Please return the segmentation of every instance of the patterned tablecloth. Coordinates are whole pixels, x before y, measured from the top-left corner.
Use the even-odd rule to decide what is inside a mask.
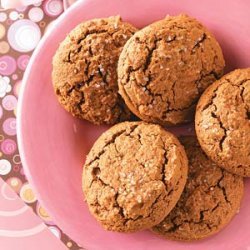
[[[61,245],[59,239],[70,249],[82,249],[68,237],[57,227],[43,207],[39,203],[24,175],[16,141],[16,108],[19,94],[19,90],[22,83],[22,77],[31,55],[43,35],[53,23],[54,19],[58,17],[63,11],[63,4],[62,0],[46,0],[41,3],[16,9],[4,10],[0,10],[0,249],[3,250],[33,250],[46,249],[50,250],[65,249],[62,243]],[[9,186],[19,195],[19,198],[13,194]],[[31,207],[36,216],[27,208]],[[22,206],[22,201],[27,204]],[[42,219],[46,226],[40,221]],[[26,243],[28,242],[30,247]],[[52,235],[49,230],[53,233]]]

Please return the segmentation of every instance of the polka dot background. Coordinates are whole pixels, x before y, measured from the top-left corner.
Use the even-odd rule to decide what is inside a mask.
[[[46,224],[51,232],[65,244],[67,248],[77,250],[81,248],[64,234],[54,223],[47,212],[39,203],[24,175],[20,158],[17,146],[16,135],[16,108],[19,94],[19,90],[22,83],[22,77],[34,49],[37,45],[44,33],[51,24],[53,20],[57,18],[63,11],[63,5],[62,0],[44,0],[43,2],[27,7],[22,7],[15,9],[0,11],[0,177],[4,179],[20,197],[26,204],[30,206],[33,210]]]

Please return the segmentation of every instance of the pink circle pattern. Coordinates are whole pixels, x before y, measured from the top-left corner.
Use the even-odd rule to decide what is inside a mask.
[[[43,6],[44,6],[44,10],[47,15],[53,17],[55,17],[61,14],[63,10],[63,5],[62,1],[58,0],[45,0]]]
[[[26,68],[33,50],[39,41],[49,23],[55,20],[63,11],[63,0],[44,0],[39,7],[33,5],[23,8],[17,8],[15,11],[19,14],[17,20],[10,20],[9,15],[13,10],[0,11],[0,22],[5,28],[5,35],[0,39],[0,43],[2,41],[8,42],[10,49],[6,55],[0,54],[0,78],[10,79],[11,91],[4,93],[0,99],[0,159],[5,159],[7,164],[11,164],[11,169],[8,174],[1,176],[9,185],[14,182],[17,186],[11,188],[18,193],[27,182],[26,178],[24,174],[17,146],[16,135],[16,108],[19,94],[19,90],[22,83],[23,74]],[[79,246],[60,230],[50,218],[44,218],[39,215],[38,209],[40,205],[37,200],[35,202],[28,204],[37,215],[41,217],[48,226],[52,233],[53,233],[62,240],[69,249],[74,250],[82,249]],[[32,8],[37,10],[39,9],[40,18],[28,14]]]
[[[15,72],[16,68],[16,62],[14,58],[10,56],[4,56],[0,57],[0,74],[7,76],[8,76]]]
[[[25,70],[29,61],[30,57],[29,55],[21,55],[17,60],[17,64],[19,69],[24,70]]]
[[[16,135],[16,118],[7,118],[3,123],[3,130],[7,135],[12,136]]]
[[[4,154],[10,155],[14,153],[16,151],[17,145],[15,141],[11,139],[8,139],[4,140],[1,144],[1,149]]]
[[[17,100],[15,96],[11,95],[7,95],[3,98],[2,102],[2,105],[5,110],[10,111],[15,109],[17,105]]]

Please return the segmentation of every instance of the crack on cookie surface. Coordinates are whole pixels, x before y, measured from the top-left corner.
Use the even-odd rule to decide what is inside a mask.
[[[227,129],[224,127],[222,122],[220,118],[215,112],[211,112],[211,116],[217,120],[220,128],[222,129],[224,134],[223,135],[219,141],[219,146],[221,151],[223,151],[223,142],[226,140],[227,136]],[[216,108],[216,105],[213,106]]]
[[[164,153],[163,158],[164,156],[164,161],[162,165],[161,176],[162,174],[162,181],[166,188],[167,191],[168,189],[165,179],[166,167],[168,163],[167,151],[166,150],[164,146],[163,150],[164,148]]]
[[[198,47],[200,47],[203,42],[207,39],[207,37],[206,33],[203,33],[202,37],[198,38],[198,39],[192,49],[191,48],[192,53],[195,53],[195,49]]]
[[[225,178],[225,174],[226,174],[224,170],[221,170],[222,176],[218,181],[217,186],[218,187],[222,190],[225,200],[225,201],[231,205],[231,203],[227,195],[227,193],[225,187],[221,184],[224,180]]]
[[[112,137],[105,145],[100,153],[96,156],[95,157],[94,159],[86,162],[87,165],[90,165],[95,161],[99,159],[100,159],[101,156],[105,153],[105,149],[110,145],[114,143],[116,138],[123,134],[126,130],[122,130],[118,132],[117,133],[112,135]],[[137,127],[136,125],[135,128]]]

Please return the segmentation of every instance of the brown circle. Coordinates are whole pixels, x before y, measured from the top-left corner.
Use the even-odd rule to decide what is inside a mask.
[[[180,16],[169,17],[154,23],[137,32],[125,45],[118,62],[118,73],[119,91],[128,106],[132,112],[145,121],[157,123],[164,125],[172,125],[187,122],[192,120],[195,106],[200,95],[207,86],[222,75],[224,66],[224,61],[222,52],[218,43],[210,32],[196,20],[185,15],[178,15]]]
[[[40,27],[45,27],[46,26],[46,22],[44,21],[42,21],[39,23]]]
[[[189,136],[181,139],[187,154],[189,162],[189,170],[187,183],[179,201],[176,206],[166,218],[158,225],[152,229],[155,233],[159,234],[169,239],[187,241],[202,239],[217,233],[229,223],[233,217],[239,210],[244,188],[242,177],[232,174],[220,168],[210,160],[202,150],[196,138]]]
[[[125,122],[114,126],[106,132],[96,141],[87,158],[83,173],[83,189],[87,203],[92,214],[101,224],[107,230],[123,232],[132,232],[152,227],[161,221],[171,210],[178,200],[186,182],[187,170],[187,159],[183,148],[176,137],[162,128],[158,125],[149,124],[141,122]]]
[[[16,164],[20,164],[21,163],[21,159],[19,154],[17,154],[13,156],[13,162]]]
[[[240,69],[233,71],[211,85],[204,93],[198,103],[195,122],[197,136],[201,146],[208,156],[220,166],[233,173],[243,176],[250,177],[250,68],[246,69]]]
[[[74,29],[70,33],[60,45],[53,60],[53,73],[52,75],[54,88],[59,101],[65,109],[73,115],[82,119],[88,120],[96,124],[112,124],[120,121],[129,119],[131,114],[125,105],[122,99],[118,94],[117,75],[116,70],[118,58],[123,47],[126,41],[137,31],[131,24],[123,22],[119,16],[106,18],[90,20],[80,24]]]

